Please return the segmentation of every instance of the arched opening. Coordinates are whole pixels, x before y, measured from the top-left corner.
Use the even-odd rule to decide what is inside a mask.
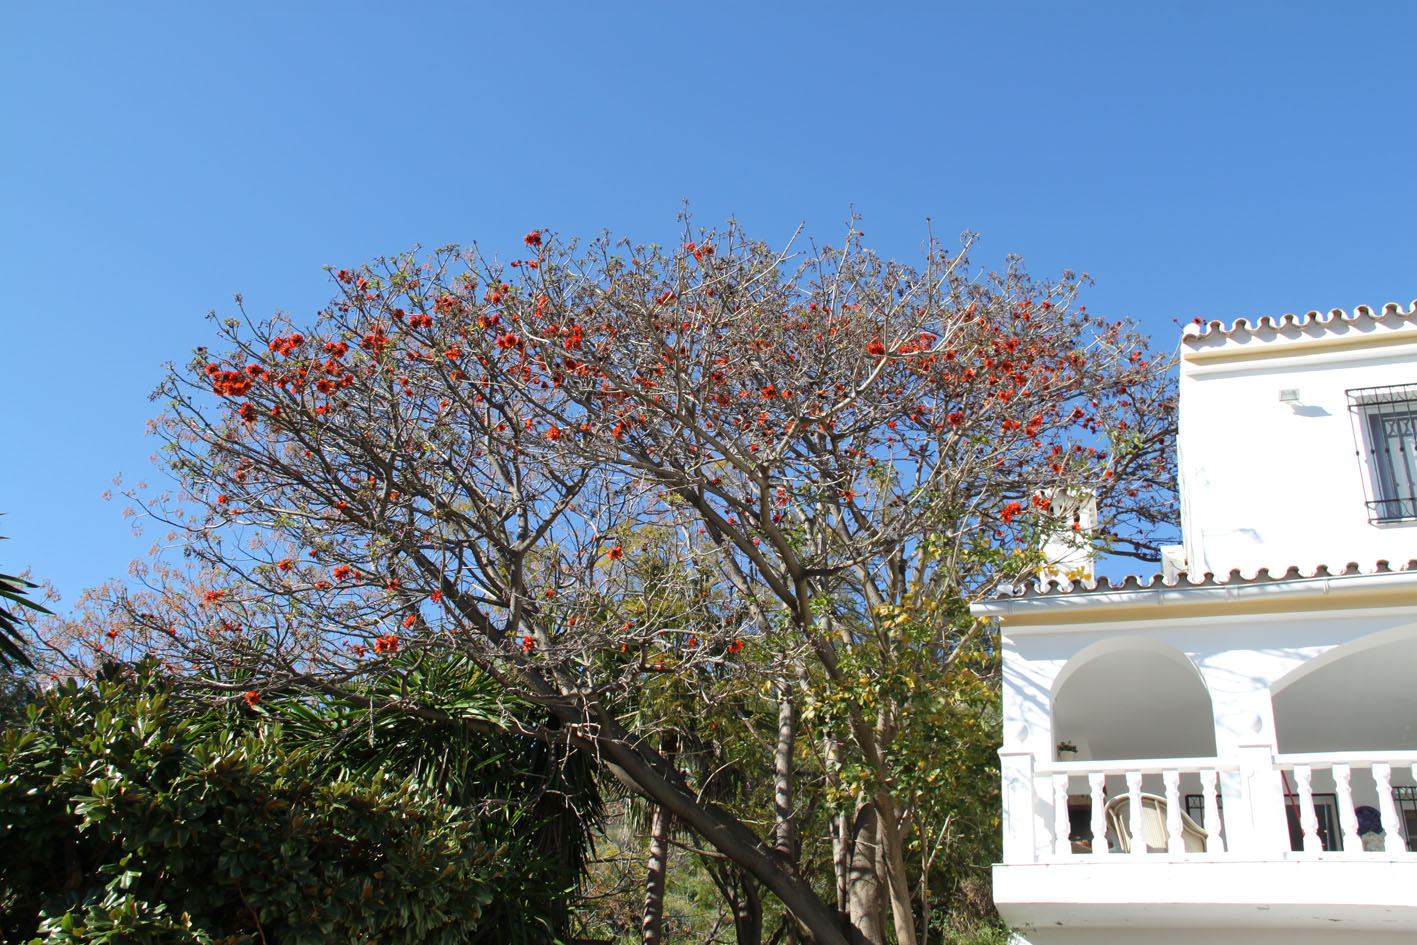
[[[1280,753],[1398,750],[1417,750],[1417,627],[1406,627],[1374,634],[1330,650],[1286,675],[1271,687],[1277,743]]]
[[[1092,645],[1073,657],[1055,681],[1052,704],[1054,750],[1057,760],[1103,760],[1141,758],[1212,757],[1216,752],[1213,711],[1208,691],[1196,667],[1184,653],[1167,644],[1141,637],[1115,638]],[[1059,746],[1076,746],[1077,752],[1059,751]]]

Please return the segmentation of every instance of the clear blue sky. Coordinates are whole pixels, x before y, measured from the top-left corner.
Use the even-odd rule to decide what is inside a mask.
[[[1417,151],[1417,84],[1410,75],[1417,4],[1231,3],[485,4],[466,3],[6,4],[0,12],[0,398],[6,417],[0,480],[0,571],[31,567],[72,600],[81,588],[118,574],[148,543],[130,538],[118,504],[99,499],[115,473],[150,479],[147,396],[166,362],[211,339],[206,311],[229,312],[237,290],[255,313],[311,313],[330,295],[321,266],[354,264],[383,253],[471,240],[510,248],[533,226],[590,235],[606,227],[637,239],[671,238],[681,198],[702,222],[736,216],[753,234],[780,242],[797,228],[835,240],[852,204],[862,213],[869,243],[890,256],[912,257],[930,217],[941,234],[973,228],[984,236],[975,260],[992,265],[1015,251],[1040,275],[1072,267],[1094,274],[1089,310],[1137,319],[1171,348],[1176,318],[1248,316],[1410,300],[1416,295],[1413,156]]]

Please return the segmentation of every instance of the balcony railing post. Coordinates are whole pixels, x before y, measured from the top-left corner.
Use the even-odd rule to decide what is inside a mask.
[[[1385,839],[1385,852],[1390,853],[1405,852],[1406,848],[1401,831],[1401,826],[1392,793],[1391,782],[1391,765],[1387,763],[1373,763],[1372,771],[1378,794],[1380,815]]]
[[[1000,750],[1003,802],[1003,859],[1006,864],[1033,863],[1037,857],[1035,842],[1035,819],[1037,815],[1037,799],[1034,781],[1034,757],[1032,751]]]
[[[1054,852],[1058,855],[1063,856],[1071,854],[1070,829],[1070,820],[1068,806],[1069,777],[1065,774],[1053,774],[1054,813]]]
[[[1298,814],[1301,827],[1303,848],[1304,852],[1318,852],[1322,850],[1322,844],[1317,832],[1318,824],[1312,793],[1312,768],[1308,765],[1295,765],[1294,774],[1298,789]]]
[[[1224,852],[1225,846],[1218,796],[1217,779],[1217,770],[1207,769],[1200,772],[1204,802],[1204,827],[1208,833],[1206,849],[1208,853]]]
[[[1356,810],[1352,796],[1350,764],[1336,762],[1331,769],[1335,781],[1341,829],[1343,838],[1342,848],[1348,852],[1357,852],[1362,850],[1362,842],[1358,832]]]
[[[1104,856],[1109,853],[1106,835],[1105,810],[1105,775],[1101,772],[1092,772],[1088,774],[1091,802],[1091,850],[1094,855]]]
[[[1138,771],[1128,771],[1125,776],[1128,789],[1130,821],[1129,825],[1130,839],[1130,852],[1135,855],[1145,854],[1147,850],[1144,815],[1141,796],[1142,774]]]
[[[1166,825],[1167,837],[1167,850],[1169,854],[1179,854],[1185,852],[1182,824],[1181,800],[1179,788],[1179,770],[1168,770],[1163,773],[1163,779],[1167,809]]]
[[[1233,818],[1230,823],[1229,850],[1248,853],[1268,858],[1289,850],[1289,842],[1281,780],[1274,762],[1273,746],[1267,742],[1238,746],[1240,766],[1239,785],[1241,796],[1234,808],[1243,813],[1239,823]],[[1231,808],[1227,797],[1227,811]]]

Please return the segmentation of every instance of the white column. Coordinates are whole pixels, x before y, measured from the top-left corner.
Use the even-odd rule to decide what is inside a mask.
[[[1033,863],[1036,858],[1034,823],[1035,814],[1034,757],[1032,752],[1000,750],[1003,804],[1003,861],[1007,864]]]
[[[1217,772],[1213,768],[1200,772],[1204,802],[1205,829],[1208,835],[1206,845],[1207,852],[1224,852],[1225,846],[1223,837],[1222,818],[1219,807],[1217,780]]]
[[[1052,778],[1054,801],[1054,851],[1057,855],[1064,856],[1071,854],[1071,846],[1069,838],[1070,828],[1070,820],[1068,808],[1068,790],[1069,778],[1067,774],[1054,774]]]
[[[1391,766],[1387,763],[1373,763],[1372,770],[1377,789],[1381,819],[1385,835],[1385,851],[1390,854],[1406,851],[1402,834],[1401,827],[1392,793],[1391,782]]]
[[[1091,772],[1088,777],[1090,790],[1091,806],[1092,853],[1097,856],[1104,856],[1109,853],[1106,836],[1105,807],[1104,791],[1105,785],[1105,775],[1100,772]]]
[[[1322,850],[1322,844],[1317,832],[1318,824],[1312,796],[1312,770],[1310,765],[1295,765],[1294,774],[1298,789],[1299,816],[1303,840],[1303,852],[1318,852]]]
[[[1182,820],[1181,801],[1179,789],[1179,770],[1165,770],[1163,774],[1167,812],[1166,824],[1168,853],[1173,855],[1184,853],[1185,849],[1182,831]]]
[[[1130,852],[1134,855],[1141,855],[1147,852],[1144,821],[1144,813],[1142,809],[1141,789],[1142,775],[1140,771],[1128,771],[1125,776],[1128,787],[1130,822],[1129,826],[1130,836]]]
[[[1351,770],[1349,764],[1334,764],[1332,770],[1335,783],[1343,841],[1342,845],[1344,852],[1362,852],[1363,846],[1358,832],[1356,812],[1351,790]]]
[[[1290,849],[1282,784],[1279,773],[1273,763],[1273,749],[1269,742],[1239,745],[1241,804],[1227,809],[1239,808],[1246,827],[1242,848],[1239,830],[1230,830],[1230,850],[1266,859],[1280,857]]]

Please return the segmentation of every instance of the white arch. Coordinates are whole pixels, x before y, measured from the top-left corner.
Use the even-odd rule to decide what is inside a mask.
[[[1417,639],[1417,622],[1380,631],[1337,645],[1306,661],[1275,681],[1270,687],[1271,696],[1276,695],[1295,683],[1337,661],[1378,646],[1405,639]]]
[[[1083,759],[1209,756],[1215,753],[1215,725],[1211,694],[1203,676],[1188,655],[1168,643],[1142,636],[1122,636],[1099,641],[1076,653],[1055,677],[1050,698],[1051,733],[1055,746],[1060,739],[1076,744]]]
[[[1330,649],[1290,671],[1270,687],[1277,745],[1281,752],[1417,750],[1417,628],[1417,624],[1408,624],[1365,635]]]
[[[1107,638],[1089,645],[1072,656],[1054,679],[1049,698],[1054,701],[1063,686],[1074,673],[1084,665],[1103,655],[1126,650],[1140,650],[1153,652],[1170,658],[1188,668],[1205,691],[1208,700],[1210,696],[1209,688],[1203,675],[1193,661],[1183,652],[1170,644],[1148,637],[1137,635],[1128,635]]]

